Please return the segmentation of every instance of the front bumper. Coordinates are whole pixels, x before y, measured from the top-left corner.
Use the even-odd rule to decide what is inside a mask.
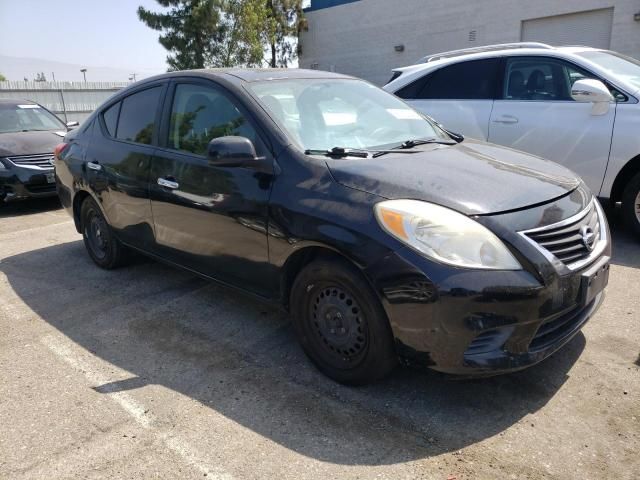
[[[464,269],[437,263],[408,248],[403,248],[386,256],[365,271],[381,299],[391,325],[400,357],[408,363],[427,366],[442,372],[465,375],[488,375],[519,370],[539,362],[551,355],[571,340],[600,306],[604,298],[603,285],[606,285],[611,248],[608,226],[603,216],[604,247],[581,268],[572,270],[556,261],[552,262],[519,235],[511,235],[508,241],[521,255],[522,271],[499,271]],[[589,288],[589,281],[597,278],[594,286]]]
[[[12,165],[8,165],[5,169],[0,169],[0,201],[10,202],[11,201],[30,198],[51,197],[56,196],[56,187],[55,182],[49,181],[54,171],[53,167],[49,170],[39,170]]]

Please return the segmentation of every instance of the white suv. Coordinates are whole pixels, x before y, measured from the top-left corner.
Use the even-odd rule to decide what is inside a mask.
[[[525,151],[561,163],[578,173],[599,198],[614,204],[621,203],[625,218],[631,228],[640,235],[640,61],[609,51],[585,47],[555,47],[538,43],[517,43],[461,50],[425,57],[419,64],[394,70],[394,77],[384,88],[402,98],[419,110],[434,118],[448,130]]]

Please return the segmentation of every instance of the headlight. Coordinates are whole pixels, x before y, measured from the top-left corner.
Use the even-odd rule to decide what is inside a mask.
[[[7,169],[5,165],[3,163],[2,159],[0,159],[0,170],[5,170]]]
[[[383,229],[402,242],[417,250],[430,258],[448,264],[468,268],[502,270],[520,270],[521,266],[504,244],[490,231],[482,225],[466,216],[447,208],[425,202],[413,200],[390,200],[381,202],[375,205],[376,218]]]

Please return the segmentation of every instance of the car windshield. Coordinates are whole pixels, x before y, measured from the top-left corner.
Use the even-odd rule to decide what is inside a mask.
[[[585,51],[577,54],[580,56],[594,63],[611,74],[612,76],[617,77],[636,88],[640,90],[640,61],[614,52],[596,51]]]
[[[396,97],[364,81],[352,79],[288,79],[249,83],[247,88],[254,94],[273,118],[303,150],[312,151],[330,150],[334,147],[371,150],[396,147],[409,140],[436,138],[450,140],[446,133]]]
[[[24,104],[14,104],[6,105],[0,104],[0,133],[8,133],[28,131],[66,130],[65,124],[52,114],[38,105],[26,103]]]

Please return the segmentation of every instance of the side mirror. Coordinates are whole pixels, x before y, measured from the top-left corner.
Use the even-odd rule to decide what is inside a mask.
[[[257,168],[261,160],[257,157],[254,145],[248,138],[237,136],[226,136],[212,139],[208,145],[208,159],[210,164],[214,166],[229,167],[252,167]]]
[[[79,126],[79,122],[77,121],[71,121],[66,123],[67,128],[71,129],[71,128]]]
[[[603,115],[608,111],[610,102],[614,100],[614,99],[607,87],[600,80],[590,79],[583,79],[575,82],[572,87],[571,92],[571,96],[575,101],[585,103],[593,103],[592,115]]]

